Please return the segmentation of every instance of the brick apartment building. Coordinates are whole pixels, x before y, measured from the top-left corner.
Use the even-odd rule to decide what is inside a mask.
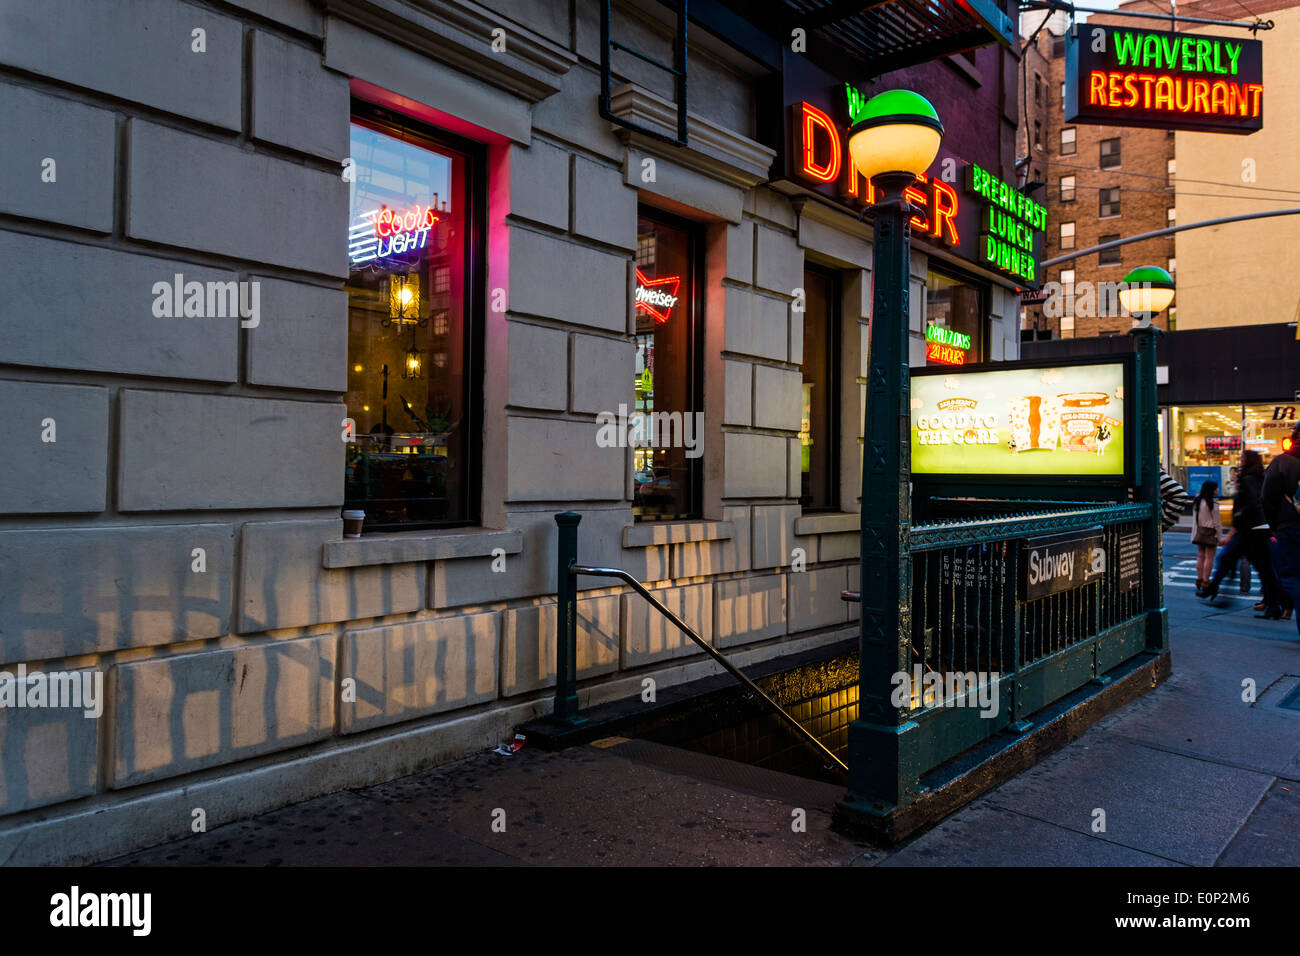
[[[1027,105],[1018,144],[1035,143],[1021,164],[1023,183],[1046,182],[1037,194],[1049,210],[1044,256],[1045,260],[1112,240],[1162,228],[1175,222],[1175,133],[1166,130],[1064,123],[1065,20],[1050,19],[1026,49],[1022,64]],[[1082,283],[1120,282],[1128,272],[1139,265],[1157,265],[1175,273],[1175,239],[1171,235],[1085,256],[1043,270],[1043,282],[1060,282],[1064,292],[1063,315],[1049,314],[1043,303],[1025,303],[1021,327],[1025,339],[1084,337],[1124,333],[1132,326],[1131,318],[1113,303],[1100,302],[1086,314],[1077,314],[1070,293]],[[1167,12],[1155,3],[1139,0],[1121,5],[1120,9],[1144,12]],[[1089,22],[1104,23],[1136,22],[1095,14]],[[1159,316],[1156,323],[1166,328],[1176,309]],[[1039,21],[1026,18],[1025,25],[1032,35]],[[1156,21],[1146,21],[1154,28],[1164,28]]]

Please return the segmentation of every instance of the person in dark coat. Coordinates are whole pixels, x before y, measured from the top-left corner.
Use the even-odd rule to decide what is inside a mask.
[[[1265,517],[1271,528],[1270,549],[1273,570],[1280,587],[1293,604],[1300,602],[1300,511],[1295,503],[1300,483],[1300,423],[1292,431],[1289,448],[1270,462],[1263,481],[1262,500]],[[1297,628],[1300,632],[1300,615],[1296,615]]]
[[[1264,612],[1256,616],[1270,618],[1289,617],[1292,603],[1281,589],[1273,572],[1269,549],[1270,529],[1265,517],[1262,495],[1265,472],[1262,457],[1257,451],[1249,449],[1243,452],[1233,501],[1233,526],[1227,542],[1220,552],[1212,577],[1204,592],[1205,597],[1212,599],[1217,595],[1220,582],[1244,555],[1260,577],[1263,600],[1255,609]]]

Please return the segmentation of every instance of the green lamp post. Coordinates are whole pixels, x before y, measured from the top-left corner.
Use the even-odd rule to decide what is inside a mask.
[[[1136,367],[1135,376],[1137,421],[1134,433],[1136,500],[1149,504],[1152,509],[1152,518],[1143,523],[1143,547],[1146,557],[1143,563],[1143,595],[1147,611],[1146,645],[1148,650],[1160,652],[1168,648],[1167,614],[1163,604],[1163,577],[1160,520],[1160,451],[1156,438],[1159,433],[1154,417],[1159,415],[1156,379],[1157,354],[1156,339],[1162,332],[1151,320],[1173,302],[1175,286],[1172,276],[1165,270],[1154,266],[1142,266],[1131,271],[1123,278],[1124,286],[1119,293],[1120,304],[1140,322],[1130,331],[1135,338]]]
[[[1153,266],[1142,266],[1131,271],[1123,279],[1124,286],[1119,293],[1120,302],[1129,313],[1148,323],[1156,315],[1168,307],[1174,297],[1175,285],[1171,276],[1166,270]]]
[[[944,130],[934,107],[921,94],[897,89],[872,97],[855,116],[850,130],[849,149],[857,168],[870,177],[881,201],[866,209],[875,219],[873,251],[873,304],[864,451],[862,463],[859,716],[849,729],[849,786],[838,812],[849,817],[850,826],[878,819],[915,798],[918,730],[905,709],[892,705],[893,674],[909,671],[911,567],[908,540],[911,517],[910,483],[909,318],[910,239],[908,222],[915,212],[902,194],[935,160]]]

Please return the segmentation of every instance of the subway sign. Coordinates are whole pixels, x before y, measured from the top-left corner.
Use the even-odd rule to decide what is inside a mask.
[[[1261,41],[1191,33],[1178,33],[1086,24],[1067,36],[1065,122],[1223,133],[1249,134],[1262,128],[1264,90]]]

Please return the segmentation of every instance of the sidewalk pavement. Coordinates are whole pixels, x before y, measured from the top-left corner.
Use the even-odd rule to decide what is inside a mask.
[[[1226,588],[1212,607],[1194,598],[1195,548],[1175,531],[1164,549],[1174,673],[1162,686],[1096,724],[1078,739],[901,847],[887,853],[830,831],[830,808],[841,789],[647,742],[615,738],[557,753],[524,750],[512,757],[484,753],[374,787],[336,793],[112,861],[120,865],[866,865],[905,866],[1035,865],[1063,866],[1294,865],[1300,858],[1300,710],[1281,706],[1294,690],[1300,709],[1300,645],[1294,622],[1255,620],[1250,597]],[[806,812],[806,830],[795,830],[800,809]],[[1256,701],[1242,700],[1250,681]]]

